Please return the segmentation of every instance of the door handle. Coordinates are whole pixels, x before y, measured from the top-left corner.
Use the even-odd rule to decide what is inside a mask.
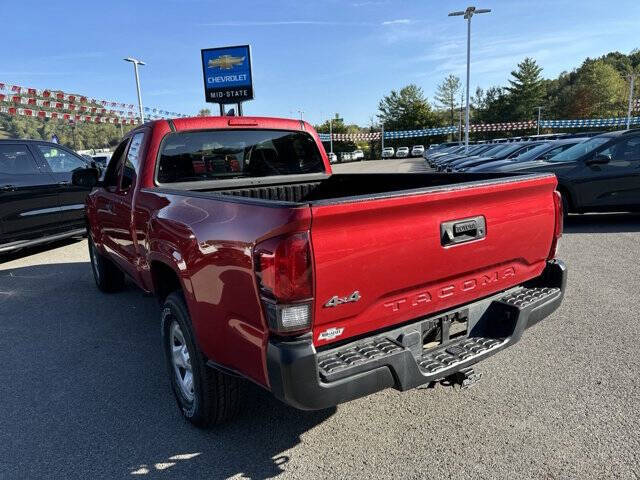
[[[484,238],[486,235],[486,221],[484,215],[468,218],[445,222],[441,223],[441,243],[444,247],[463,243]]]
[[[0,186],[0,191],[8,192],[16,190],[14,185],[6,184],[8,185],[4,185]]]

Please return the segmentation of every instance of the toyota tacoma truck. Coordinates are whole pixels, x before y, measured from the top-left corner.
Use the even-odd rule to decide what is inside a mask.
[[[552,313],[562,302],[566,279],[565,265],[554,257],[562,229],[562,204],[553,174],[333,174],[320,139],[309,123],[297,120],[243,117],[202,117],[152,121],[131,131],[116,149],[103,178],[86,200],[89,252],[96,285],[104,292],[120,291],[127,276],[145,292],[156,295],[161,305],[160,322],[168,375],[179,407],[187,419],[199,426],[216,424],[232,417],[239,407],[241,378],[257,383],[288,404],[299,409],[322,409],[391,387],[403,391],[457,374],[468,375],[472,365],[519,341],[525,330]]]

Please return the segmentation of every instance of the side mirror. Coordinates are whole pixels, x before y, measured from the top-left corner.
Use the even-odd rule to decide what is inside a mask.
[[[586,163],[588,165],[600,165],[609,163],[611,160],[611,155],[607,154],[603,154],[599,153],[601,154],[597,154],[592,158],[587,160]]]
[[[72,185],[77,186],[90,189],[98,185],[100,176],[100,169],[91,167],[87,168],[75,170],[72,174]]]

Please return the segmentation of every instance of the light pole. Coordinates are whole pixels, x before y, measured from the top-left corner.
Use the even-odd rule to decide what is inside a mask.
[[[298,112],[300,116],[300,120],[303,120],[304,111],[302,110],[297,110],[297,112]]]
[[[459,128],[458,143],[461,144],[462,142],[462,115],[464,100],[462,94],[461,96],[461,103],[459,115]]]
[[[637,74],[633,73],[629,75],[630,79],[630,88],[628,108],[626,127],[626,129],[630,129],[632,109],[633,103],[634,85],[635,75]]]
[[[332,119],[330,116],[329,120],[330,138],[330,151],[333,155],[333,146],[332,127]]]
[[[449,13],[448,16],[463,16],[467,21],[467,59],[466,92],[465,130],[465,153],[468,152],[469,134],[469,100],[470,78],[470,37],[471,19],[474,14],[489,13],[492,9],[478,9],[474,6],[470,6],[464,11],[457,11]]]
[[[541,111],[543,108],[542,106],[541,106],[534,107],[538,109],[537,127],[537,135],[541,134],[540,133],[540,127],[541,115]]]
[[[133,63],[135,76],[140,115],[141,123],[144,123],[144,119],[143,106],[141,97],[140,82],[139,80],[138,65],[144,66],[146,63],[132,57],[123,58],[125,61]]]

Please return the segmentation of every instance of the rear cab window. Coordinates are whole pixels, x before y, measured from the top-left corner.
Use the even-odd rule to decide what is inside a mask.
[[[242,178],[250,178],[297,174],[324,173],[325,169],[322,157],[313,138],[307,132],[257,129],[252,130],[206,130],[170,133],[163,140],[159,155],[156,176],[158,184]]]
[[[139,171],[140,163],[140,158],[141,148],[144,137],[144,132],[139,132],[132,137],[122,170],[121,182],[120,189],[125,191],[132,187],[135,183]]]

